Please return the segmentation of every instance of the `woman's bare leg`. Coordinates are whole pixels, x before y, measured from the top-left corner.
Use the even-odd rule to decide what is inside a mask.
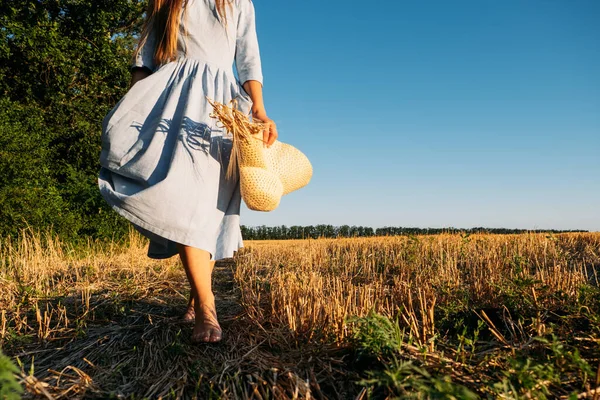
[[[194,300],[196,296],[196,290],[192,284],[190,287],[190,294],[187,307],[183,319],[186,322],[194,322],[195,320]],[[214,269],[215,261],[211,261],[210,264],[211,276]],[[186,274],[190,283],[191,279],[186,268]]]
[[[202,342],[216,342],[221,339],[222,333],[217,318],[214,296],[211,285],[212,264],[210,260],[210,254],[206,251],[183,245],[178,245],[179,253],[191,287],[194,301],[194,308],[196,319],[191,341]]]

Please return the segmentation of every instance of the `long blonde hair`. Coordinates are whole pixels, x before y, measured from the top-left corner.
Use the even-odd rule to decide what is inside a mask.
[[[153,56],[153,60],[156,65],[163,64],[172,61],[176,58],[181,13],[188,0],[149,0],[146,19],[142,32],[139,45],[134,56],[136,56],[150,35],[154,35],[156,42],[156,46]],[[227,9],[231,4],[231,0],[215,0],[216,5],[216,9],[223,23],[227,25]]]

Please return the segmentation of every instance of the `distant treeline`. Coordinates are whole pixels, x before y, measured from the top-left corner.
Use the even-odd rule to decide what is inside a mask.
[[[328,225],[294,226],[288,227],[283,225],[274,227],[262,226],[250,227],[246,226],[242,226],[242,230],[243,238],[247,240],[271,240],[316,238],[323,237],[327,238],[350,237],[388,236],[405,235],[432,235],[444,233],[455,233],[472,234],[476,233],[499,234],[546,233],[588,232],[584,230],[531,230],[499,228],[489,228],[477,227],[465,229],[451,227],[447,228],[426,228],[404,227],[390,227],[376,228],[360,226],[352,226],[346,225],[338,226]]]

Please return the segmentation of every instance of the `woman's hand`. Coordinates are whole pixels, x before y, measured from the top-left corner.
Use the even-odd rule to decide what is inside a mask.
[[[261,122],[265,124],[265,129],[263,133],[263,140],[266,146],[269,147],[274,143],[278,136],[276,125],[267,115],[265,110],[261,82],[253,80],[248,80],[243,84],[243,88],[250,97],[252,102],[252,117],[253,121]]]
[[[265,110],[252,110],[252,117],[253,121],[260,122],[264,124],[265,128],[263,132],[263,141],[268,148],[274,143],[278,136],[277,128],[275,122],[268,117]]]

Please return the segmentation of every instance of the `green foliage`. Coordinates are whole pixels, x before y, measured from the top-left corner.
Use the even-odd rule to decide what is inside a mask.
[[[402,355],[402,347],[404,340],[404,334],[397,323],[382,315],[372,312],[364,317],[355,317],[348,320],[353,327],[351,340],[354,346],[358,351],[359,357],[364,356],[375,357],[380,361],[382,368],[374,369],[366,372],[367,377],[358,383],[366,387],[371,397],[380,398],[427,399],[446,399],[450,400],[465,399],[475,399],[479,397],[462,385],[454,383],[449,376],[434,376],[423,367],[419,367],[410,361],[398,361]]]
[[[128,89],[130,58],[143,14],[144,2],[133,0],[14,0],[0,9],[0,122],[0,235],[14,235],[27,226],[43,230],[51,228],[65,238],[73,238],[82,233],[104,238],[126,233],[126,224],[110,212],[97,191],[97,180],[101,123],[106,114]]]
[[[558,390],[564,395],[576,396],[576,390],[593,384],[597,372],[576,347],[554,334],[549,334],[542,337],[532,336],[526,345],[507,351],[502,346],[490,347],[490,341],[479,339],[485,324],[480,320],[475,321],[463,320],[463,332],[456,332],[456,340],[446,336],[446,345],[455,342],[456,350],[451,352],[454,361],[460,361],[458,370],[439,350],[431,352],[410,345],[411,335],[403,333],[396,322],[376,313],[371,313],[364,317],[355,317],[350,319],[352,333],[350,343],[357,352],[356,363],[362,362],[363,370],[359,384],[366,388],[370,398],[455,399],[476,399],[480,396],[493,395],[487,398],[534,399],[555,398]],[[567,389],[565,382],[578,384]],[[590,348],[586,348],[587,356],[591,356]],[[556,329],[549,323],[548,331]],[[431,353],[431,359],[425,356]]]
[[[503,398],[526,399],[534,398],[539,399],[553,398],[552,387],[561,387],[564,377],[578,375],[582,382],[586,383],[594,374],[592,369],[588,362],[581,357],[577,349],[569,350],[557,337],[553,336],[550,340],[545,338],[535,338],[547,351],[545,357],[537,358],[518,356],[507,358],[508,369],[501,371],[501,380],[491,385],[495,394]]]
[[[45,133],[44,120],[35,106],[24,105],[5,99],[0,99],[0,164],[0,229],[0,233],[17,235],[18,229],[27,225],[38,227],[48,227],[53,225],[61,231],[71,229],[76,226],[76,220],[70,211],[68,205],[60,194],[55,181],[51,175],[49,159],[49,139]]]
[[[356,317],[348,319],[348,322],[353,325],[352,336],[352,340],[355,348],[359,351],[359,355],[365,355],[382,359],[386,357],[394,356],[396,353],[400,352],[403,341],[403,333],[400,329],[398,324],[393,322],[386,317],[376,313],[372,312],[364,317]]]
[[[367,387],[372,396],[389,398],[404,399],[436,399],[459,400],[474,400],[480,397],[461,385],[454,383],[449,376],[435,377],[430,374],[427,370],[417,367],[411,362],[403,362],[390,366],[382,371],[368,372],[369,378],[361,381],[360,384]]]
[[[0,351],[0,399],[5,400],[13,400],[20,399],[23,392],[23,389],[16,379],[15,374],[19,372],[18,368],[13,364],[10,358],[6,356]]]

